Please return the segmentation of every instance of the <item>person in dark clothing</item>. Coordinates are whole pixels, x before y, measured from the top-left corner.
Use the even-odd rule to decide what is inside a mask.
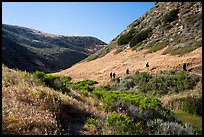
[[[183,65],[183,70],[186,71],[187,71],[186,66],[187,66],[185,62]]]
[[[148,72],[149,65],[147,61],[146,68]]]
[[[113,75],[112,76],[112,71],[110,74],[111,79]]]
[[[126,72],[126,74],[129,74],[129,69],[127,69]]]
[[[146,68],[150,67],[149,66],[148,62],[147,61]]]
[[[117,77],[116,76],[115,72],[114,74],[113,72],[113,78]]]

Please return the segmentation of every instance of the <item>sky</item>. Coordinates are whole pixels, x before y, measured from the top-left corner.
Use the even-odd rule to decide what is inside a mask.
[[[54,34],[69,36],[92,36],[97,38],[107,43],[108,43],[124,30],[131,23],[143,15],[147,12],[154,6],[155,2],[2,2],[2,23],[5,24],[16,25],[30,28],[38,30],[44,32]]]

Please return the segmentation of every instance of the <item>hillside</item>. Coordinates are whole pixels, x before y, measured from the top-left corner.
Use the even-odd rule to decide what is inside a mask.
[[[99,82],[99,85],[109,84],[113,83],[111,81],[110,75],[109,77],[110,72],[115,72],[118,78],[119,77],[125,76],[126,69],[129,69],[131,74],[132,74],[137,71],[147,71],[145,64],[149,61],[150,68],[148,71],[150,73],[156,74],[155,73],[160,71],[161,70],[167,70],[171,69],[182,70],[182,65],[184,62],[188,64],[186,69],[191,69],[192,71],[191,73],[195,72],[201,75],[202,75],[202,48],[200,47],[192,52],[184,55],[182,56],[161,55],[161,54],[165,49],[158,51],[154,53],[144,54],[147,50],[136,51],[138,52],[132,52],[131,49],[127,49],[123,52],[121,52],[118,54],[114,54],[115,50],[112,51],[105,56],[88,62],[84,62],[76,64],[70,68],[66,70],[57,73],[53,73],[53,74],[58,75],[63,75],[72,77],[72,80],[75,81],[83,80],[87,79],[91,79],[95,80]],[[153,68],[157,68],[151,71],[149,71]]]
[[[101,87],[97,88],[93,85],[98,82],[92,80],[84,81],[79,81],[75,83],[70,82],[70,77],[57,77],[41,72],[36,72],[32,74],[22,71],[10,69],[3,65],[2,68],[2,134],[27,135],[149,135],[154,134],[169,135],[195,135],[200,134],[201,122],[200,117],[195,117],[199,124],[193,127],[185,122],[185,126],[171,110],[163,105],[161,101],[150,95],[135,91],[116,91],[107,87]],[[189,118],[195,120],[196,119],[189,115]],[[200,103],[197,108],[199,108],[199,115],[200,113]],[[194,109],[192,113],[196,113]],[[189,78],[196,78],[195,76]],[[183,81],[187,82],[185,78]]]
[[[62,44],[57,45],[55,41],[57,38],[59,43],[66,41],[65,38],[61,41],[59,36],[38,32],[34,30],[27,31],[20,31],[20,36],[18,37],[17,31],[9,32],[10,28],[2,29],[4,42],[2,47],[4,55],[3,61],[8,56],[10,58],[28,66],[21,65],[21,68],[33,66],[33,70],[39,68],[29,58],[31,54],[37,62],[37,64],[41,64],[42,71],[36,71],[33,73],[12,69],[2,63],[2,134],[27,135],[202,135],[202,32],[201,28],[202,18],[202,5],[198,2],[157,2],[153,8],[142,16],[133,22],[106,46],[101,46],[95,53],[86,48],[81,50],[78,46]],[[75,58],[75,48],[78,55],[82,52],[88,57],[81,60],[81,61],[64,70],[57,72],[51,72],[50,67],[52,64],[53,69],[56,65],[53,60],[56,51],[60,58],[62,53],[60,49],[65,52],[72,49]],[[45,59],[46,63],[51,57],[51,63],[42,68],[45,54],[47,58]],[[110,72],[116,72],[116,78],[110,77]],[[187,63],[187,70],[183,70],[183,63]],[[49,45],[52,38],[54,44]],[[67,59],[60,60],[64,63]],[[16,57],[17,53],[23,53]],[[148,61],[149,67],[145,67]],[[34,44],[30,45],[31,39]],[[129,74],[127,74],[127,69],[129,69]]]
[[[85,79],[93,79],[98,81],[100,85],[107,84],[111,84],[111,80],[109,76],[110,72],[115,72],[117,76],[124,76],[126,69],[129,69],[131,74],[137,71],[147,71],[145,65],[148,61],[150,65],[149,73],[153,73],[158,72],[161,70],[173,69],[182,70],[182,63],[187,63],[187,69],[193,73],[202,75],[202,31],[201,27],[202,21],[202,10],[201,3],[181,2],[158,2],[152,9],[136,20],[132,23],[120,34],[114,39],[110,43],[110,44],[100,50],[87,58],[82,62],[76,64],[69,69],[53,74],[60,75],[64,75],[71,76],[74,81]],[[151,32],[144,39],[145,33],[151,26]],[[133,42],[139,42],[134,45]],[[150,71],[153,67],[155,70]]]
[[[94,53],[98,50],[105,46],[107,44],[94,37],[90,37],[70,36],[55,35],[46,33],[36,30],[28,28],[18,26],[2,24],[2,62],[6,65],[11,68],[17,68],[21,70],[25,70],[31,72],[36,71],[34,70],[39,70],[47,72],[55,72],[69,67],[85,58],[89,55]]]
[[[101,57],[105,55],[115,48],[117,49],[116,54],[120,52],[129,47],[134,51],[134,50],[138,51],[144,49],[150,49],[146,52],[150,53],[168,47],[163,53],[164,54],[178,55],[182,55],[202,46],[202,6],[201,2],[157,2],[150,10],[127,26],[127,28],[123,31],[115,38],[111,41],[109,45],[103,48],[94,54],[90,56],[85,60],[90,61]]]

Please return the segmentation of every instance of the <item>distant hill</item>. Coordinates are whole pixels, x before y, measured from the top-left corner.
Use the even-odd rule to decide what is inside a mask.
[[[87,36],[81,37],[83,36],[69,36],[55,35],[46,33],[36,30],[28,28],[18,26],[2,24],[2,63],[11,68],[15,68],[32,72],[36,70],[39,70],[47,72],[55,72],[69,67],[85,58],[91,54],[92,54],[106,45],[106,43],[94,37]]]

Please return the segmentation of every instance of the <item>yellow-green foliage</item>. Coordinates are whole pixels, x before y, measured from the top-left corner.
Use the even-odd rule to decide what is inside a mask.
[[[154,46],[150,47],[146,53],[152,53],[162,49],[166,46],[164,42],[158,42],[160,43],[156,43]]]
[[[176,115],[184,124],[188,124],[193,126],[195,128],[201,128],[202,130],[202,116],[193,115],[186,112],[177,110],[178,111],[173,111]]]

